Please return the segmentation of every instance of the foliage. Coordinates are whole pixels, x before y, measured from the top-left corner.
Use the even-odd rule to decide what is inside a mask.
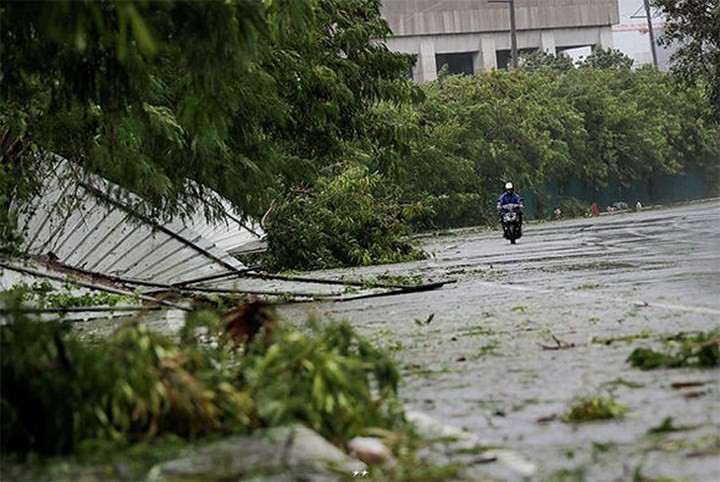
[[[558,206],[561,210],[562,216],[567,218],[574,217],[588,217],[591,213],[591,207],[587,205],[587,203],[579,200],[575,198],[567,198],[560,202],[559,206]]]
[[[681,2],[670,0],[651,0],[652,5],[659,8],[666,21],[665,29],[659,41],[663,45],[678,49],[672,54],[673,70],[687,81],[693,82],[700,81],[704,85],[707,98],[716,119],[720,117],[720,5],[714,0],[688,0]]]
[[[302,422],[338,443],[373,426],[388,429],[404,423],[395,398],[399,375],[392,361],[362,338],[346,323],[322,325],[313,321],[304,333],[280,327],[259,337],[245,350],[236,349],[222,336],[213,339],[222,343],[209,343],[208,336],[191,336],[188,328],[181,344],[148,330],[141,322],[128,322],[110,336],[89,343],[83,341],[60,322],[38,322],[25,316],[17,296],[3,295],[9,322],[0,328],[2,428],[1,432],[2,453],[53,455],[81,451],[83,447],[109,445],[121,447],[171,434],[187,439],[231,432],[247,432],[259,427]],[[188,320],[195,333],[219,333],[220,314],[206,311],[193,314]]]
[[[8,130],[3,131],[4,114],[0,111],[0,256],[15,255],[19,252],[22,241],[22,236],[18,229],[18,218],[21,207],[17,201],[29,199],[37,187],[30,178],[21,174],[28,169],[28,161],[24,158],[25,148],[21,143],[12,140]]]
[[[436,214],[435,220],[423,221],[423,225],[453,226],[496,222],[493,207],[505,181],[512,180],[523,190],[541,186],[550,175],[569,170],[574,162],[572,153],[582,149],[582,118],[566,103],[558,102],[556,80],[551,72],[534,72],[518,69],[512,72],[498,71],[472,76],[450,76],[425,86],[426,100],[412,112],[401,116],[416,122],[421,132],[411,151],[404,159],[402,170],[391,178],[402,188],[404,199],[426,203]]]
[[[397,390],[398,371],[390,359],[359,336],[347,322],[323,325],[314,320],[309,321],[310,334],[295,332],[282,333],[268,348],[259,340],[253,348],[258,351],[254,356],[243,358],[241,372],[242,384],[250,388],[261,419],[270,426],[287,424],[298,420],[336,443],[345,442],[369,427],[391,427],[401,421],[401,412],[394,397]]]
[[[91,345],[84,345],[60,324],[53,322],[41,323],[17,317],[11,325],[2,327],[2,356],[3,452],[58,454],[76,450],[82,442],[95,439],[115,441],[121,444],[154,438],[158,433],[174,433],[184,437],[197,437],[215,431],[231,431],[245,429],[250,426],[253,406],[250,397],[226,382],[211,383],[214,376],[211,364],[196,353],[184,353],[176,349],[170,341],[150,332],[142,325],[126,325],[106,341]]]
[[[610,48],[604,49],[600,47],[595,47],[587,58],[578,63],[579,68],[611,69],[624,70],[630,69],[635,61],[632,58],[624,54],[619,50]]]
[[[638,348],[633,351],[627,360],[633,367],[645,370],[664,368],[695,367],[720,367],[720,331],[715,330],[708,332],[694,334],[686,334],[682,333],[666,339],[666,343],[670,349],[665,352],[660,352],[647,348]]]
[[[532,71],[547,69],[563,72],[567,72],[575,67],[574,63],[571,57],[564,53],[553,54],[544,50],[538,50],[531,53],[521,54],[520,64],[520,68],[525,70]]]
[[[395,140],[369,134],[371,130],[383,128],[379,119],[366,123],[366,117],[369,107],[380,102],[398,103],[413,100],[420,95],[420,89],[401,75],[412,67],[413,56],[389,51],[385,45],[374,40],[385,38],[390,32],[387,22],[380,16],[380,0],[322,0],[314,3],[313,28],[307,32],[300,30],[290,32],[275,41],[264,63],[277,84],[278,91],[287,106],[286,118],[272,129],[279,142],[280,153],[288,158],[291,169],[282,170],[285,184],[294,188],[298,183],[312,182],[321,168],[343,160],[344,150],[354,142],[367,142],[363,149],[366,153],[371,147],[380,150]]]
[[[56,307],[60,308],[69,307],[97,306],[101,305],[114,306],[120,303],[136,303],[137,299],[133,296],[113,294],[102,292],[87,292],[80,294],[73,294],[72,290],[78,287],[69,282],[65,283],[63,290],[58,291],[47,281],[35,282],[31,285],[24,283],[16,284],[1,294],[12,296],[39,308]]]
[[[421,228],[495,223],[492,207],[506,180],[514,180],[519,192],[535,191],[541,199],[543,185],[549,181],[577,181],[591,188],[617,184],[624,186],[656,174],[675,174],[697,165],[708,172],[715,170],[720,158],[720,131],[716,123],[706,121],[710,108],[698,88],[680,85],[671,75],[649,68],[631,70],[626,58],[610,51],[597,51],[579,67],[566,70],[528,67],[509,72],[498,71],[468,76],[452,76],[424,85],[425,100],[417,106],[404,106],[383,115],[394,120],[410,147],[396,168],[386,174],[400,189],[403,200],[425,204],[424,217],[411,220]]]
[[[658,434],[675,432],[679,431],[688,430],[688,427],[680,427],[675,425],[674,422],[673,417],[669,416],[664,418],[660,424],[656,427],[650,428],[647,433],[650,434]]]
[[[410,232],[401,217],[414,206],[402,206],[395,202],[378,174],[369,174],[366,168],[356,164],[339,165],[335,174],[320,178],[313,187],[297,192],[280,202],[270,218],[266,227],[269,250],[268,266],[275,269],[312,269],[352,265],[367,265],[373,263],[396,262],[423,258],[422,253],[412,247],[405,238]]]
[[[563,414],[562,419],[564,423],[580,423],[599,420],[618,419],[628,410],[611,397],[596,396],[594,397],[587,397],[576,400],[571,406],[569,411]]]
[[[171,3],[62,1],[58,2],[5,2],[2,8],[2,50],[4,75],[0,79],[0,91],[6,106],[0,124],[11,142],[25,146],[26,152],[51,151],[105,176],[144,197],[152,207],[171,213],[181,209],[192,210],[190,199],[203,200],[203,193],[186,186],[188,177],[217,190],[221,188],[222,174],[249,174],[258,166],[228,162],[230,135],[233,142],[256,143],[256,139],[247,139],[233,122],[239,107],[257,106],[251,95],[236,88],[236,82],[253,82],[249,60],[265,25],[260,4],[252,2]],[[248,132],[258,117],[242,118],[243,132]],[[27,169],[14,174],[20,177],[32,174]],[[22,156],[9,160],[14,164],[26,158]]]
[[[17,227],[17,211],[11,207],[11,203],[9,199],[10,193],[4,189],[0,189],[0,256],[14,255],[18,253],[22,238],[18,232]],[[0,172],[0,184],[7,185],[3,179],[2,172]]]
[[[209,218],[222,213],[215,191],[231,201],[243,214],[260,218],[274,197],[282,197],[300,186],[312,185],[324,168],[345,160],[352,151],[379,167],[396,158],[396,146],[403,141],[384,118],[370,116],[370,108],[381,101],[396,104],[420,98],[421,90],[403,75],[415,60],[409,55],[389,51],[381,41],[390,31],[380,12],[381,0],[315,0],[308,2],[268,1],[199,2],[87,1],[28,2],[4,2],[0,12],[3,66],[0,87],[4,109],[0,114],[3,166],[0,190],[3,248],[17,244],[9,203],[23,205],[32,195],[20,186],[23,179],[32,187],[40,184],[31,165],[39,152],[59,154],[88,171],[98,173],[142,198],[125,198],[137,212],[150,218],[189,214],[202,209]]]
[[[133,206],[154,216],[190,213],[205,206],[207,215],[217,214],[220,208],[208,188],[230,199],[246,214],[259,216],[267,208],[273,188],[282,189],[301,180],[314,179],[317,167],[338,161],[338,146],[361,135],[364,126],[358,120],[372,103],[384,99],[398,102],[419,92],[401,74],[411,66],[412,57],[390,51],[379,41],[390,31],[380,15],[380,0],[315,0],[308,2],[268,1],[196,2],[66,1],[4,2],[0,13],[2,69],[0,87],[4,108],[0,116],[0,133],[4,146],[16,146],[2,163],[14,166],[13,178],[28,178],[33,171],[22,166],[37,152],[55,152],[141,196],[144,202]],[[3,184],[3,194],[18,196],[11,184]]]

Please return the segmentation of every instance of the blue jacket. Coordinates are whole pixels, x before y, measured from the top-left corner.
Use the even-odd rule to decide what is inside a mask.
[[[497,206],[503,206],[507,204],[522,204],[521,198],[518,194],[505,191],[500,197]]]

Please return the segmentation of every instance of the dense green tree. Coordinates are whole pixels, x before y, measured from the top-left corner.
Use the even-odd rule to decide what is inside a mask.
[[[566,77],[561,93],[582,115],[588,138],[586,149],[579,154],[573,175],[589,184],[605,186],[609,182],[629,183],[652,174],[678,173],[686,166],[694,164],[706,164],[717,157],[718,143],[711,140],[718,127],[703,124],[702,117],[708,105],[700,99],[700,92],[696,89],[679,89],[672,77],[648,67],[634,71],[623,69],[584,69],[572,72]]]
[[[265,168],[263,161],[271,157],[263,147],[262,120],[272,114],[273,96],[267,94],[270,79],[255,68],[254,56],[261,39],[269,35],[262,4],[255,2],[60,2],[4,2],[0,11],[3,69],[0,87],[4,109],[0,121],[8,143],[26,145],[25,153],[54,152],[105,176],[147,199],[149,206],[165,213],[190,210],[205,197],[202,185],[218,190],[245,208],[252,203],[244,196],[254,177]],[[13,176],[31,179],[33,159],[16,155],[5,161],[21,168]]]
[[[209,187],[228,198],[247,214],[263,213],[280,178],[289,186],[300,181],[312,182],[321,167],[345,159],[344,144],[361,138],[366,125],[361,118],[372,104],[383,99],[399,102],[419,92],[402,75],[412,63],[412,57],[390,52],[379,40],[390,31],[379,13],[380,1],[318,0],[306,2],[237,0],[226,2],[169,2],[115,1],[3,2],[0,12],[3,70],[0,85],[3,107],[0,119],[4,158],[4,174],[14,179],[27,179],[31,187],[35,152],[54,152],[108,178],[145,199],[155,215],[188,212],[212,199],[204,191]],[[4,189],[4,200],[21,193],[15,186]]]
[[[564,102],[559,102],[556,96],[557,82],[554,74],[518,69],[512,72],[495,71],[473,76],[450,76],[424,86],[427,98],[414,114],[404,113],[399,117],[415,121],[421,130],[409,155],[405,157],[405,166],[395,179],[409,200],[426,202],[435,211],[437,224],[444,226],[492,221],[493,217],[492,205],[504,182],[512,180],[526,189],[541,186],[549,176],[568,171],[572,168],[575,152],[583,148],[583,119]]]
[[[660,9],[666,21],[666,26],[663,34],[659,40],[664,45],[678,48],[672,55],[673,69],[687,80],[695,81],[699,80],[704,83],[707,95],[713,110],[713,115],[720,119],[720,4],[715,0],[651,0],[652,5]]]
[[[390,177],[401,189],[405,200],[419,202],[430,208],[419,221],[422,226],[451,226],[494,222],[492,206],[505,180],[513,180],[524,192],[541,190],[548,181],[578,181],[588,187],[625,186],[652,175],[679,173],[695,165],[708,170],[720,159],[717,125],[705,120],[710,108],[698,88],[679,85],[672,75],[648,68],[633,70],[625,57],[605,52],[581,67],[563,71],[551,68],[529,69],[522,67],[511,72],[499,71],[470,76],[450,76],[425,85],[426,100],[417,107],[407,106],[384,113],[400,129],[411,134],[411,147],[397,173]]]
[[[537,50],[531,53],[521,55],[520,62],[520,68],[531,71],[546,69],[551,69],[563,72],[567,72],[575,67],[574,63],[571,57],[564,53],[553,54],[544,50]]]
[[[413,206],[400,206],[392,187],[378,173],[369,173],[366,167],[356,163],[341,163],[319,179],[310,188],[288,192],[268,218],[266,228],[268,235],[269,252],[264,258],[264,264],[271,269],[319,269],[332,267],[376,264],[420,259],[424,256],[409,244],[406,238],[410,231],[403,218]]]
[[[604,49],[600,47],[594,48],[589,56],[578,63],[578,68],[613,69],[630,69],[634,63],[633,59],[623,53],[619,50],[610,48]]]
[[[277,82],[278,90],[289,107],[286,119],[273,130],[283,155],[288,156],[288,168],[285,172],[285,183],[311,182],[323,167],[348,160],[360,144],[379,142],[378,150],[387,142],[392,143],[393,139],[381,137],[371,140],[366,138],[375,134],[374,129],[381,129],[381,119],[367,117],[371,106],[380,101],[397,103],[412,100],[420,94],[419,88],[403,77],[403,73],[411,68],[414,61],[412,56],[389,51],[380,40],[390,33],[387,23],[380,15],[381,2],[377,0],[320,0],[315,7],[313,28],[306,32],[294,32],[279,39],[272,46],[268,58],[268,71]]]

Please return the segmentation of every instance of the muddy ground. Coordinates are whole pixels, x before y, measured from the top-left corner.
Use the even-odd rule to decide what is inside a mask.
[[[422,247],[433,256],[422,262],[313,273],[319,276],[369,279],[384,274],[421,278],[426,281],[458,280],[435,291],[352,301],[293,305],[283,308],[281,314],[299,320],[314,312],[336,320],[348,319],[362,332],[393,353],[403,372],[402,396],[407,405],[476,434],[490,446],[502,446],[521,452],[537,465],[537,480],[655,480],[664,478],[699,481],[720,480],[720,369],[685,369],[642,371],[632,368],[625,360],[636,347],[664,348],[660,338],[681,332],[706,331],[720,326],[720,201],[710,202],[616,214],[586,219],[527,224],[524,237],[512,246],[497,231],[463,229],[421,239]],[[578,397],[610,396],[629,410],[620,420],[567,424],[560,419]],[[650,431],[672,416],[672,426],[680,430],[656,434]],[[506,478],[492,463],[482,468],[489,478]]]

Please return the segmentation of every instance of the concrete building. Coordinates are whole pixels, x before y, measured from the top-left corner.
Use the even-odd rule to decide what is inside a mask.
[[[436,79],[439,71],[446,63],[450,73],[468,73],[506,67],[510,61],[511,44],[510,25],[510,2],[482,0],[383,0],[382,12],[394,35],[386,40],[389,49],[418,55],[413,72],[414,79],[420,83]],[[514,0],[517,46],[519,53],[541,49],[554,53],[589,46],[614,47],[612,26],[619,23],[618,0]]]

